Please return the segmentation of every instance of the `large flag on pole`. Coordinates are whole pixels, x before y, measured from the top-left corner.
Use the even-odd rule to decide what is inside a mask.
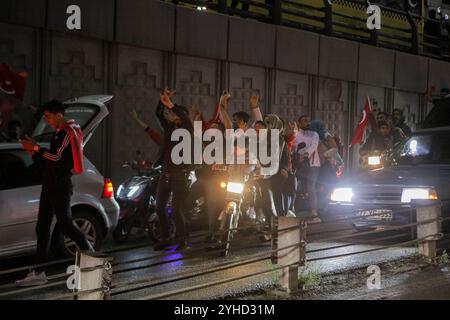
[[[10,70],[8,65],[4,63],[0,63],[0,130],[8,122],[12,112],[14,106],[12,101],[7,97],[14,97],[20,100],[23,100],[25,90],[27,74],[24,72],[16,73]]]
[[[369,97],[367,97],[366,100],[365,105],[362,112],[362,117],[352,137],[351,144],[350,142],[349,148],[354,145],[356,144],[360,144],[363,140],[365,130],[369,122],[369,118],[371,114],[372,109]]]
[[[4,63],[0,63],[0,91],[8,95],[11,95],[15,97],[20,100],[23,100],[25,90],[27,73],[25,72],[16,73],[10,70],[9,66]]]

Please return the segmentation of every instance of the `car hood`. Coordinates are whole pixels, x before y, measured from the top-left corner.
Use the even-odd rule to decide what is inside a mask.
[[[428,166],[400,166],[385,168],[378,170],[361,173],[347,182],[351,181],[351,185],[385,185],[408,186],[434,186],[450,182],[450,166],[446,165],[430,165]]]

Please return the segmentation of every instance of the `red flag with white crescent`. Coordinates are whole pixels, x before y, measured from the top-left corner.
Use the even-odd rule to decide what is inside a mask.
[[[12,112],[13,108],[13,106],[8,100],[0,98],[0,129],[2,129],[7,123],[8,122]]]
[[[369,121],[369,117],[371,113],[371,105],[369,97],[367,97],[366,100],[365,105],[362,112],[362,116],[360,121],[352,137],[351,144],[350,142],[349,148],[354,145],[356,144],[360,144],[363,140],[365,130]]]
[[[7,95],[13,96],[22,101],[25,93],[26,79],[28,75],[26,72],[20,72],[18,73],[11,71],[8,65],[4,63],[0,63],[0,91]]]

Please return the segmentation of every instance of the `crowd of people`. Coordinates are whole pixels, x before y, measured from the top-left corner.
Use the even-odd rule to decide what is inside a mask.
[[[214,109],[212,119],[206,121],[201,111],[194,107],[184,107],[174,104],[171,99],[174,93],[166,89],[161,95],[156,113],[163,132],[150,127],[142,121],[138,114],[133,109],[131,116],[160,148],[156,163],[162,166],[162,178],[158,185],[156,200],[157,213],[161,221],[163,240],[154,246],[156,250],[161,250],[172,244],[169,238],[166,208],[170,193],[172,196],[172,213],[177,231],[178,249],[188,247],[188,235],[185,218],[181,209],[183,204],[200,196],[204,197],[210,230],[207,242],[219,241],[215,236],[217,218],[223,208],[225,195],[218,182],[223,181],[224,171],[215,169],[215,164],[197,167],[186,165],[175,165],[170,156],[176,143],[169,138],[176,128],[184,128],[192,133],[194,121],[201,121],[203,130],[214,128],[225,134],[227,129],[233,129],[244,133],[251,128],[256,131],[259,146],[264,143],[268,144],[270,149],[270,138],[260,135],[261,129],[279,129],[278,170],[269,175],[259,175],[255,170],[255,183],[257,198],[255,205],[255,211],[264,216],[267,224],[276,216],[297,216],[303,213],[310,223],[321,223],[319,212],[323,199],[343,170],[343,147],[340,143],[340,139],[329,132],[321,120],[310,121],[309,115],[303,115],[297,119],[282,119],[276,114],[261,114],[258,95],[253,95],[249,102],[249,109],[229,114],[231,95],[225,91]],[[190,170],[195,170],[197,181],[191,189],[187,189],[187,175]]]
[[[258,173],[263,165],[255,165],[254,184],[256,191],[255,211],[264,218],[268,231],[273,217],[280,216],[303,217],[310,223],[318,223],[322,221],[323,206],[327,203],[329,193],[342,174],[344,167],[344,148],[339,137],[328,131],[322,119],[311,120],[309,115],[303,115],[296,119],[282,119],[276,114],[262,114],[258,95],[251,95],[248,109],[230,113],[231,94],[224,91],[213,111],[211,119],[207,120],[198,108],[181,106],[171,102],[175,92],[165,89],[161,94],[156,110],[156,116],[163,131],[147,126],[134,109],[130,115],[160,148],[154,165],[161,165],[162,171],[157,187],[156,208],[160,221],[162,239],[154,245],[154,250],[163,250],[174,244],[171,233],[167,207],[171,198],[172,217],[176,228],[176,249],[181,250],[189,247],[189,233],[183,207],[202,196],[205,201],[205,213],[208,217],[209,231],[207,242],[218,243],[216,235],[218,217],[223,209],[226,191],[218,185],[227,177],[223,170],[216,170],[216,164],[195,165],[194,159],[189,163],[176,164],[172,158],[172,152],[178,141],[172,141],[173,131],[183,129],[193,134],[195,121],[200,121],[202,130],[215,129],[221,132],[224,138],[231,131],[244,133],[250,129],[255,130],[258,148],[265,144],[271,152],[277,152],[278,169],[269,175]],[[59,101],[51,101],[43,106],[40,111],[45,121],[56,130],[50,149],[40,148],[32,139],[24,138],[20,121],[14,120],[7,122],[6,131],[1,132],[5,142],[21,142],[26,151],[47,161],[49,165],[45,167],[44,177],[48,177],[41,198],[38,226],[38,242],[40,262],[45,261],[48,249],[48,217],[52,215],[55,207],[61,210],[54,212],[66,227],[66,234],[75,240],[81,247],[92,250],[81,235],[73,231],[69,206],[72,187],[69,177],[76,170],[82,172],[82,148],[75,138],[82,133],[77,125],[64,118],[64,107]],[[403,111],[396,107],[390,115],[377,109],[376,101],[372,101],[373,106],[370,117],[372,131],[360,149],[361,157],[373,151],[387,152],[410,135],[412,130],[405,122]],[[442,88],[439,96],[432,101],[433,107],[420,127],[427,128],[450,125],[450,90]],[[279,134],[277,148],[272,147],[270,136],[260,134],[263,129],[276,129]],[[46,190],[65,190],[59,199],[51,198]],[[196,184],[188,188],[188,174],[195,170]],[[68,179],[56,182],[52,180],[55,170]],[[239,146],[234,144],[234,152],[239,153]],[[212,142],[203,142],[203,148],[207,147]],[[65,136],[56,134],[62,130],[66,132]],[[37,273],[31,276],[35,278],[43,275]]]
[[[411,128],[405,123],[405,119],[402,109],[394,108],[391,115],[383,111],[377,111],[376,102],[373,102],[374,108],[370,116],[371,124],[371,131],[365,142],[359,150],[361,163],[368,154],[380,153],[380,154],[389,150],[402,141],[412,133]]]

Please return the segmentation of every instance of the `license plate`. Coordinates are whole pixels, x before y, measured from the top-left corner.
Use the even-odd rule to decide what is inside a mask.
[[[358,211],[358,216],[363,218],[367,220],[386,221],[391,221],[392,219],[392,210],[382,209],[373,209],[369,210]]]

